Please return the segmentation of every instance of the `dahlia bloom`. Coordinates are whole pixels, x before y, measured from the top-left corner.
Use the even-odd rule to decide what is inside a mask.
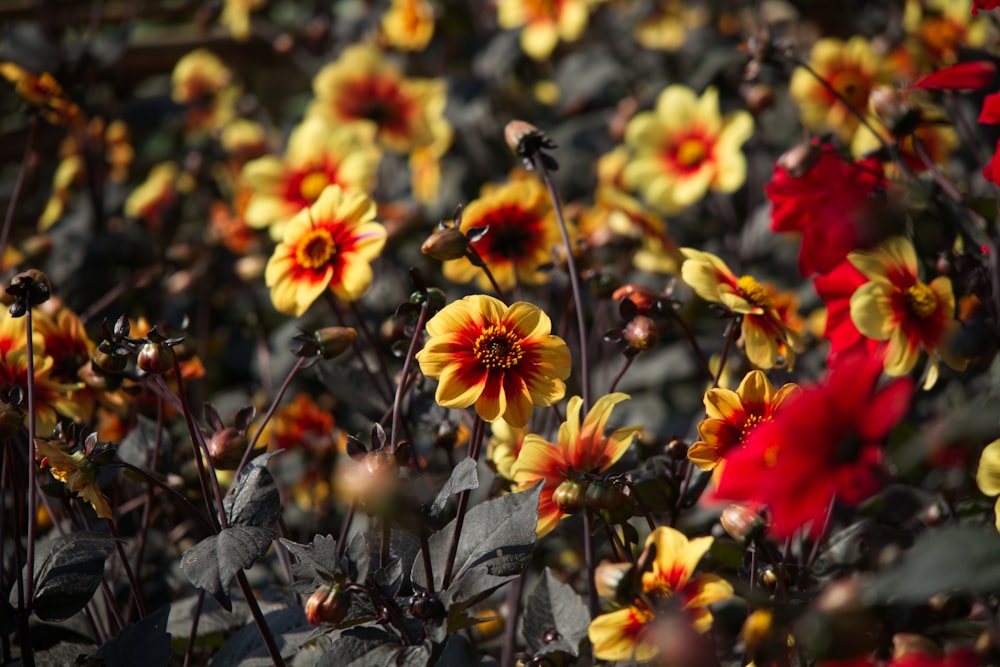
[[[976,15],[980,11],[989,11],[995,9],[1000,8],[1000,0],[973,0],[973,6],[971,9],[971,14]]]
[[[964,47],[979,47],[996,36],[988,18],[975,16],[976,4],[983,5],[977,0],[906,0],[903,15],[903,27],[909,37],[922,47],[927,65],[935,66],[954,63],[958,60],[960,49]]]
[[[976,474],[976,482],[980,492],[988,496],[1000,496],[1000,438],[988,444],[982,451]],[[998,531],[1000,531],[1000,497],[995,506],[995,524]]]
[[[180,59],[175,66],[171,76],[172,92],[172,99],[179,104],[187,105],[185,117],[186,123],[190,126],[210,131],[218,130],[231,120],[235,114],[235,102],[240,93],[240,89],[233,81],[232,73],[216,55],[206,49],[196,49]]]
[[[670,527],[660,526],[651,533],[645,543],[645,550],[656,549],[650,570],[641,574],[643,598],[634,600],[630,606],[595,617],[590,623],[588,634],[594,650],[594,657],[600,660],[646,662],[653,659],[659,652],[653,631],[657,614],[672,609],[678,609],[696,631],[703,633],[709,630],[714,620],[708,605],[731,598],[733,594],[733,586],[715,574],[694,575],[694,570],[714,541],[712,537],[701,537],[690,540],[682,533]]]
[[[312,206],[302,210],[288,223],[283,240],[276,248],[265,269],[265,283],[271,290],[272,301],[279,312],[301,316],[323,292],[329,289],[338,297],[346,301],[356,301],[364,295],[372,280],[371,262],[380,255],[386,239],[386,229],[375,220],[376,205],[363,193],[346,193],[337,184],[326,187]]]
[[[449,305],[436,314],[425,326],[430,338],[416,357],[424,376],[440,380],[436,392],[436,401],[445,408],[461,409],[474,405],[477,413],[484,421],[493,422],[502,418],[515,428],[527,425],[535,406],[550,406],[565,395],[565,380],[571,372],[570,350],[562,339],[551,334],[551,321],[542,310],[524,301],[507,306],[498,299],[483,295],[471,295]]]
[[[851,318],[850,306],[851,298],[856,290],[869,280],[846,259],[840,265],[828,274],[817,277],[814,282],[814,288],[820,298],[825,302],[827,310],[823,334],[831,343],[827,358],[827,364],[832,368],[841,356],[849,356],[855,352],[865,352],[870,355],[875,356],[881,343],[865,336],[859,331]]]
[[[681,267],[682,279],[702,298],[708,301],[722,304],[735,314],[742,316],[740,343],[744,346],[747,357],[755,365],[763,369],[770,369],[779,363],[779,353],[784,355],[789,366],[793,365],[795,353],[802,350],[801,335],[789,325],[788,319],[791,313],[781,313],[777,310],[773,290],[759,284],[753,277],[746,275],[737,278],[720,258],[714,255],[691,248],[681,248],[681,252],[686,259]]]
[[[391,6],[382,17],[381,26],[381,34],[384,41],[394,48],[406,51],[420,51],[424,49],[432,38],[434,30],[434,8],[428,0],[392,0]]]
[[[672,214],[701,200],[708,190],[727,193],[735,191],[744,183],[746,176],[746,160],[741,148],[754,131],[753,119],[746,110],[720,116],[717,89],[710,87],[698,98],[692,90],[682,85],[672,85],[661,91],[654,111],[636,114],[626,126],[625,141],[633,153],[633,158],[625,168],[624,180],[630,188],[640,191],[644,198],[663,213]]]
[[[77,104],[71,100],[62,87],[51,74],[47,72],[37,75],[12,62],[0,62],[0,75],[15,85],[16,91],[26,102],[41,109],[45,118],[52,124],[82,126],[85,120]]]
[[[98,517],[109,519],[113,516],[109,499],[103,494],[98,483],[98,466],[88,459],[86,454],[83,450],[71,451],[63,440],[35,438],[36,460],[42,468],[48,468],[52,476],[61,482],[70,490],[93,507]]]
[[[861,354],[842,359],[822,384],[805,389],[794,399],[787,401],[771,421],[761,424],[749,434],[744,447],[731,451],[718,478],[714,498],[767,505],[770,512],[772,534],[783,539],[810,522],[813,537],[820,532],[829,506],[834,499],[853,506],[877,492],[884,484],[882,443],[908,409],[914,386],[909,378],[899,378],[880,388],[876,388],[883,366],[877,359]]]
[[[491,435],[487,447],[487,459],[493,466],[500,477],[508,481],[513,481],[511,470],[523,446],[524,438],[528,433],[526,428],[514,428],[502,419],[491,423]]]
[[[540,479],[545,481],[540,494],[538,508],[539,516],[536,531],[539,536],[547,534],[566,516],[553,501],[553,494],[564,480],[573,479],[575,474],[601,473],[612,467],[624,454],[642,428],[638,426],[621,427],[606,436],[605,427],[615,405],[629,398],[627,394],[613,393],[601,397],[588,412],[581,425],[580,416],[584,402],[577,396],[570,398],[567,408],[566,419],[559,429],[557,443],[552,443],[535,434],[526,435],[516,460],[511,468],[511,477],[521,490],[531,489]]]
[[[570,42],[576,41],[582,34],[588,22],[589,6],[594,0],[563,0],[556,2],[548,2],[537,0],[499,0],[497,4],[497,16],[499,26],[504,29],[514,29],[523,26],[520,36],[520,43],[523,51],[535,60],[546,60],[552,53],[559,41]]]

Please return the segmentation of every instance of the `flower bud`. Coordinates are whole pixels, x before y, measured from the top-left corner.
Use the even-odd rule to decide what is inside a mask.
[[[305,615],[309,624],[317,626],[323,623],[338,624],[345,618],[350,608],[350,594],[342,589],[338,585],[324,586],[316,590],[307,601],[305,607]]]
[[[539,129],[535,126],[529,123],[518,120],[513,120],[506,125],[504,131],[504,138],[509,148],[517,155],[523,155],[522,150],[524,141],[532,136],[541,134]]]
[[[112,375],[120,375],[126,368],[128,361],[128,355],[103,351],[99,346],[93,354],[91,359],[92,365],[97,372]]]
[[[138,353],[136,362],[139,369],[147,373],[156,374],[163,374],[169,371],[173,366],[175,355],[174,350],[167,344],[160,342],[155,342],[150,340],[143,344]]]
[[[553,502],[560,511],[566,514],[574,514],[583,510],[586,505],[586,486],[580,482],[573,480],[565,480],[554,491],[552,497]]]
[[[786,171],[791,177],[800,178],[809,172],[815,164],[819,156],[819,151],[818,147],[811,143],[800,143],[787,151],[780,156],[777,161],[777,165]]]
[[[230,426],[215,432],[206,444],[214,467],[219,470],[233,470],[239,465],[248,444],[246,433]]]
[[[409,604],[410,614],[416,618],[423,620],[429,620],[442,617],[445,611],[444,607],[437,595],[433,595],[425,591],[413,594],[410,599]]]
[[[612,511],[618,508],[623,504],[625,499],[620,489],[610,484],[600,483],[593,483],[586,489],[585,504],[592,509]]]
[[[465,254],[468,247],[468,239],[460,230],[454,227],[444,227],[437,230],[426,239],[421,247],[421,252],[439,261],[444,261],[462,258]]]
[[[894,137],[901,137],[910,135],[916,130],[921,118],[921,111],[910,102],[904,94],[892,86],[878,86],[870,93],[870,107],[875,114],[889,130]]]
[[[758,114],[774,105],[775,98],[773,89],[769,86],[765,84],[754,84],[744,88],[742,92],[747,108],[751,113]]]
[[[320,354],[323,359],[328,360],[332,359],[342,354],[352,346],[357,336],[357,332],[354,328],[348,327],[333,326],[320,329],[315,332],[315,337],[319,347]]]
[[[47,275],[42,271],[35,269],[30,269],[14,276],[6,290],[7,294],[15,298],[10,305],[9,311],[13,317],[20,317],[24,315],[28,308],[40,305],[51,297],[52,285]]]
[[[659,335],[658,328],[655,322],[649,317],[640,315],[633,318],[626,325],[623,331],[622,336],[628,346],[634,350],[644,351],[653,348],[659,341]]]
[[[760,515],[745,506],[733,504],[723,510],[719,520],[727,534],[739,543],[744,546],[756,537],[764,527],[765,523]]]
[[[629,283],[620,287],[613,292],[612,297],[615,302],[619,302],[626,298],[632,302],[636,309],[637,314],[643,316],[647,315],[650,309],[659,297],[653,290],[633,283]]]

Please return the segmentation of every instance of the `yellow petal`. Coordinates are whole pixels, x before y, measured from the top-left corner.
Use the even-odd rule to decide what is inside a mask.
[[[979,489],[983,494],[989,496],[1000,495],[1000,439],[993,441],[986,446],[981,455],[976,474],[976,482]]]

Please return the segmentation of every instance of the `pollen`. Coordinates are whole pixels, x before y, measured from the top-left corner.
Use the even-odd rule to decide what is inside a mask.
[[[316,269],[325,265],[336,253],[336,246],[330,233],[325,229],[313,229],[306,233],[301,240],[296,251],[296,260],[301,267],[307,269]]]
[[[305,200],[311,202],[317,200],[322,191],[330,182],[327,174],[322,171],[314,171],[305,175],[300,184],[299,189],[301,197]]]
[[[748,436],[756,427],[765,422],[771,421],[771,417],[754,414],[748,414],[741,430],[740,442],[745,443]]]
[[[518,364],[524,353],[522,347],[520,339],[514,332],[508,330],[504,324],[486,326],[473,345],[473,351],[477,359],[486,367],[492,369],[508,369]]]
[[[770,309],[774,307],[773,301],[767,290],[762,286],[752,277],[747,274],[738,278],[737,285],[740,293],[751,305],[765,309]]]
[[[708,151],[707,146],[703,140],[695,138],[689,138],[681,142],[677,149],[675,158],[678,164],[685,168],[692,168],[697,166],[707,158]]]
[[[925,284],[919,281],[906,289],[906,303],[909,311],[921,319],[925,319],[930,316],[937,310],[938,304],[937,298],[934,292]]]

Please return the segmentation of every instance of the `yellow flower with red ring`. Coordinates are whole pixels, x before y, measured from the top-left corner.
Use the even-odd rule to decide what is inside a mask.
[[[641,430],[640,426],[621,427],[606,435],[605,428],[615,405],[629,398],[626,393],[613,393],[601,397],[588,412],[581,425],[580,417],[584,401],[577,395],[569,399],[566,418],[559,429],[557,443],[552,443],[535,434],[526,435],[516,460],[511,468],[511,476],[520,490],[529,490],[540,480],[545,480],[539,499],[537,532],[540,537],[550,532],[567,513],[562,512],[553,500],[553,494],[563,481],[578,474],[603,473],[621,458]]]
[[[626,127],[625,141],[634,154],[624,169],[624,180],[630,188],[640,191],[644,198],[663,213],[672,214],[701,200],[708,190],[729,193],[738,189],[746,180],[746,160],[741,147],[753,134],[754,124],[751,115],[744,110],[721,116],[719,109],[718,91],[710,86],[699,99],[691,89],[681,85],[670,85],[659,95],[654,111],[636,114]]]
[[[645,541],[645,554],[655,548],[655,554],[649,571],[643,572],[641,579],[643,598],[635,600],[627,607],[598,616],[591,621],[588,633],[594,652],[594,657],[601,660],[646,662],[656,657],[660,650],[652,629],[658,613],[675,609],[681,612],[696,631],[704,633],[711,627],[714,618],[707,606],[733,597],[733,587],[717,575],[705,574],[695,577],[694,572],[698,564],[713,543],[713,537],[702,537],[689,540],[685,535],[673,528],[663,526],[655,529]]]
[[[681,248],[681,252],[686,259],[681,268],[682,278],[700,297],[708,301],[722,304],[742,319],[740,340],[751,363],[763,369],[769,369],[778,364],[779,355],[784,356],[788,366],[793,366],[795,353],[803,349],[801,334],[789,325],[796,313],[783,309],[779,310],[774,289],[759,283],[752,276],[746,275],[737,278],[723,261],[713,254],[690,248]]]
[[[517,302],[508,307],[498,299],[483,295],[471,295],[449,305],[436,314],[425,326],[430,338],[416,357],[424,376],[440,380],[435,394],[437,402],[445,408],[461,409],[474,405],[478,416],[489,423],[502,418],[512,426],[521,428],[527,424],[535,406],[550,406],[565,395],[565,380],[571,372],[570,352],[564,340],[551,334],[551,321],[543,311],[528,302]]]
[[[854,291],[850,301],[851,319],[861,334],[874,340],[887,341],[884,357],[885,372],[892,376],[906,375],[916,364],[922,347],[930,356],[930,366],[924,386],[929,389],[936,382],[938,375],[938,357],[955,370],[963,370],[967,362],[949,355],[946,344],[958,325],[955,316],[955,300],[950,279],[942,275],[926,284],[920,281],[916,254],[912,244],[904,237],[892,237],[871,250],[850,252],[848,259],[869,281]]]
[[[386,240],[386,229],[375,219],[376,205],[363,193],[347,193],[335,184],[326,187],[313,205],[301,211],[288,223],[283,242],[277,246],[265,269],[265,283],[271,290],[271,297],[276,309],[284,313],[301,316],[327,288],[343,301],[357,301],[367,291],[373,276],[370,263],[380,255]]]
[[[576,41],[582,34],[588,22],[589,6],[594,0],[563,0],[556,2],[548,0],[500,0],[497,4],[497,16],[500,27],[506,29],[513,29],[524,26],[520,35],[520,43],[523,51],[535,60],[546,60],[553,52],[560,39],[566,42]]]
[[[381,37],[389,45],[400,50],[409,51],[420,51],[424,49],[433,36],[435,20],[433,7],[428,0],[392,0],[391,6],[382,17],[381,24]]]

